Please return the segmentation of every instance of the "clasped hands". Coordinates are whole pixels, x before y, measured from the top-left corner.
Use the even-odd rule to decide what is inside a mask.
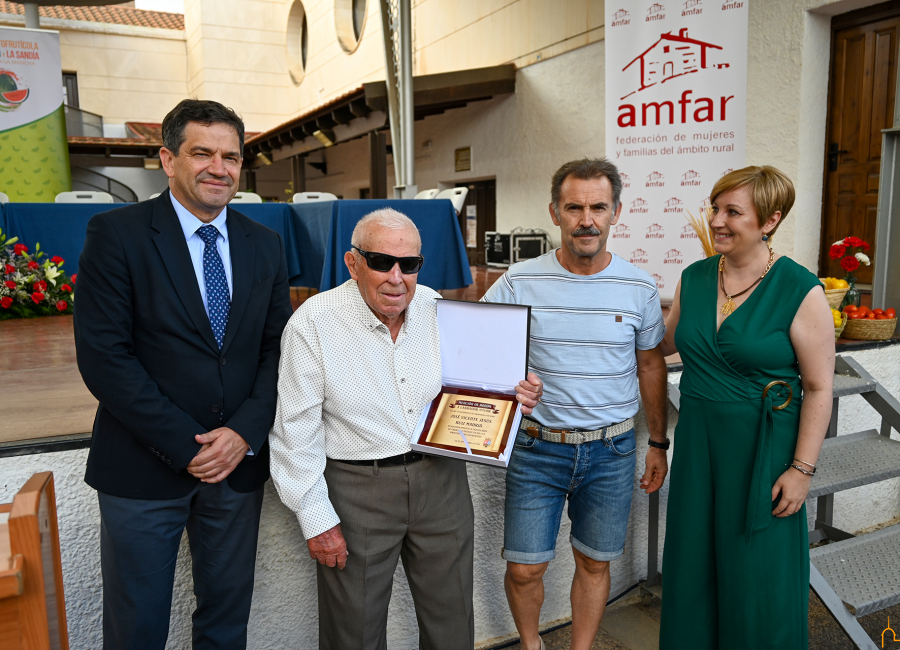
[[[224,480],[247,454],[249,446],[238,433],[228,427],[220,427],[209,432],[195,436],[195,440],[202,445],[201,449],[186,468],[190,474],[206,483],[216,483]]]

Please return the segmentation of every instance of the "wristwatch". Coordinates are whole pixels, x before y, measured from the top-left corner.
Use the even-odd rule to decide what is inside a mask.
[[[649,446],[652,447],[664,450],[668,450],[670,446],[670,439],[666,437],[665,442],[658,442],[651,439],[648,442]]]

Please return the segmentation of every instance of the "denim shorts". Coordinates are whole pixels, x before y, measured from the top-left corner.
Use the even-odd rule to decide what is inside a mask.
[[[519,429],[507,473],[506,486],[504,548],[502,555],[507,561],[524,564],[539,564],[553,559],[564,505],[568,498],[568,516],[572,523],[570,541],[573,547],[585,555],[597,561],[610,561],[623,555],[631,504],[636,460],[636,445],[634,429],[611,439],[593,441],[576,445],[543,441],[526,434]]]

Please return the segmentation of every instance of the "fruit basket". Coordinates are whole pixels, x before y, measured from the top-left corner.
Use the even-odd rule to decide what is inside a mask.
[[[840,338],[848,322],[848,317],[846,313],[841,313],[841,323],[839,326],[835,321],[835,340]]]
[[[846,281],[842,281],[835,278],[818,278],[823,285],[829,305],[832,309],[840,309],[844,297],[849,289],[849,286],[842,286],[834,287],[838,284],[847,285]]]
[[[846,322],[842,335],[845,339],[864,340],[884,340],[892,337],[896,329],[897,323],[897,318],[878,320],[860,319],[852,319]]]

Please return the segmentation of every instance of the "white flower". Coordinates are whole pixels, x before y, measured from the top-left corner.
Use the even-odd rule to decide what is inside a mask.
[[[844,244],[844,240],[842,239],[837,241],[831,246],[839,245],[843,245]]]
[[[868,256],[861,252],[857,252],[855,255],[856,258],[859,262],[868,266],[870,265],[870,260]]]
[[[56,282],[55,278],[61,275],[56,266],[51,266],[45,269],[45,278],[54,286],[56,286]]]

